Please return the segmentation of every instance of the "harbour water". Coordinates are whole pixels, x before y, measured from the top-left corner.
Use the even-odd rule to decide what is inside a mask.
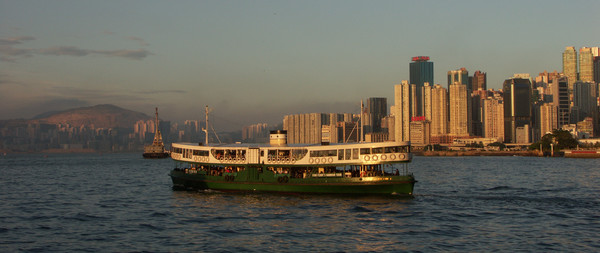
[[[524,157],[416,157],[410,167],[417,180],[414,198],[294,195],[172,191],[168,171],[175,165],[170,159],[146,160],[139,154],[26,154],[0,156],[0,251],[5,252],[214,252],[267,252],[278,251],[307,252],[420,251],[485,252],[489,251],[512,252],[596,252],[600,247],[600,159],[581,159]]]

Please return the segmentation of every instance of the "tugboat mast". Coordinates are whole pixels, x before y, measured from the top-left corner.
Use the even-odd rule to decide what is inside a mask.
[[[155,107],[155,136],[153,142],[155,144],[161,144],[158,142],[162,142],[162,136],[160,136],[159,129],[158,113],[158,109],[159,108]]]

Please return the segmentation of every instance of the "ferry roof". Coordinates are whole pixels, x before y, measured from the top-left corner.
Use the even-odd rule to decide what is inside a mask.
[[[208,145],[200,145],[200,143],[181,142],[179,143],[172,143],[174,144],[190,146],[206,147],[215,148],[287,148],[317,147],[340,146],[347,146],[360,144],[364,145],[367,144],[380,145],[384,143],[389,144],[396,142],[371,142],[355,143],[357,142],[349,143],[332,143],[328,145],[316,144],[295,144],[273,145],[266,143],[219,143],[221,144],[213,143]],[[398,142],[398,144],[403,145],[410,145],[410,142]]]

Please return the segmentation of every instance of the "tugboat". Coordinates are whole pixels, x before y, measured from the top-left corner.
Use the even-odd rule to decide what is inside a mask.
[[[169,152],[165,151],[161,133],[159,129],[158,112],[158,108],[154,108],[156,109],[155,116],[156,114],[155,123],[155,134],[152,145],[146,145],[144,148],[143,158],[152,158],[156,159],[167,158],[169,157]]]
[[[394,195],[412,197],[414,185],[417,181],[408,170],[408,164],[412,159],[409,142],[350,143],[328,144],[330,143],[291,145],[287,145],[287,132],[283,130],[271,131],[269,144],[224,144],[208,145],[208,136],[205,143],[173,143],[171,157],[176,163],[174,168],[170,173],[174,189],[261,192],[341,194],[363,194]]]

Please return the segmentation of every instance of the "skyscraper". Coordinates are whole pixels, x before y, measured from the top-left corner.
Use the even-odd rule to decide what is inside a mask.
[[[584,47],[580,49],[579,60],[579,80],[583,81],[584,82],[592,82],[594,81],[593,60],[594,57],[592,53],[592,49],[588,47]]]
[[[596,56],[595,55],[593,64],[594,72],[594,82],[598,84],[599,82],[600,84],[600,56]]]
[[[429,119],[431,122],[431,136],[439,136],[448,134],[448,91],[440,85],[436,83],[431,91],[431,106],[432,110],[431,115],[431,119]]]
[[[434,67],[433,62],[429,62],[430,58],[427,56],[417,56],[412,58],[412,62],[409,64],[410,72],[410,84],[416,84],[416,94],[417,100],[415,104],[417,111],[417,115],[413,116],[422,116],[423,104],[421,100],[422,98],[422,88],[425,82],[432,84],[434,83]]]
[[[450,135],[457,136],[469,136],[470,131],[471,127],[470,116],[471,115],[470,108],[470,97],[468,94],[467,85],[456,82],[449,86],[449,113],[450,119],[449,123]]]
[[[531,125],[531,82],[529,79],[521,78],[511,78],[513,79],[508,79],[503,83],[504,101],[504,127],[505,135],[504,133],[505,142],[510,143],[516,143],[517,139],[517,128],[522,128],[529,129]]]
[[[410,120],[412,116],[411,113],[411,88],[410,90],[411,85],[404,79],[401,84],[395,85],[394,89],[395,91],[394,118],[395,122],[394,127],[395,141],[410,141]]]
[[[577,108],[577,112],[572,123],[576,123],[582,121],[588,117],[592,118],[593,126],[596,126],[598,120],[597,91],[597,85],[592,82],[585,82],[579,81],[574,84],[573,89],[573,106]]]
[[[570,46],[566,47],[564,52],[563,53],[563,73],[568,79],[568,84],[569,90],[572,90],[572,85],[578,80],[577,69],[577,52],[574,47]]]
[[[478,70],[474,72],[472,84],[472,91],[482,90],[486,90],[487,88],[487,74]]]
[[[486,138],[496,138],[500,142],[504,142],[504,120],[503,101],[499,98],[491,97],[482,100],[482,120],[483,136]]]
[[[569,124],[570,112],[569,88],[568,83],[568,77],[563,75],[557,77],[552,80],[551,85],[552,104],[556,107],[557,115],[557,119],[558,129],[565,125]]]
[[[367,110],[368,108],[370,123],[369,121],[370,131],[366,131],[368,132],[377,133],[382,132],[381,119],[388,115],[387,110],[387,98],[377,97],[367,98]]]
[[[447,72],[448,78],[448,87],[451,85],[455,84],[457,82],[461,84],[467,85],[467,89],[472,90],[470,86],[469,85],[469,79],[468,72],[466,68],[462,68],[458,70],[452,70]]]
[[[540,137],[542,137],[546,134],[551,133],[554,129],[558,129],[558,117],[557,107],[550,103],[544,103],[538,106],[537,105],[537,110],[538,124]]]

